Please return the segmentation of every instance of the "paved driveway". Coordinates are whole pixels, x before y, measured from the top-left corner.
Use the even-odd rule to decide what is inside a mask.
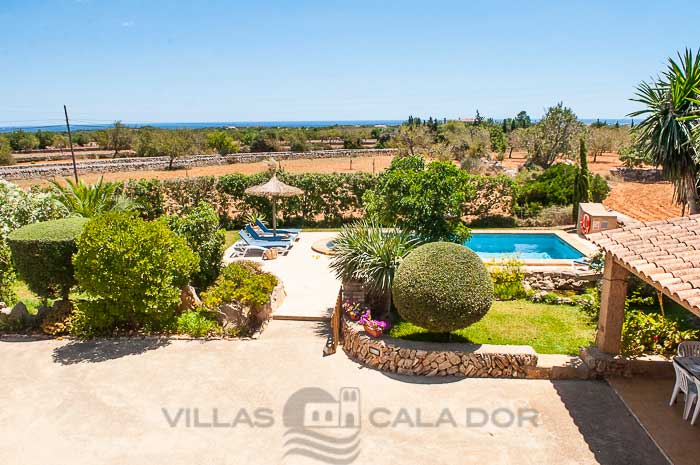
[[[315,322],[273,321],[261,339],[253,341],[107,341],[83,343],[62,341],[0,342],[0,464],[279,464],[325,463],[311,457],[322,457],[328,463],[387,464],[664,464],[665,460],[605,383],[477,379],[446,380],[389,376],[357,365],[342,354],[321,358],[325,327]],[[299,428],[301,415],[308,421],[334,421],[337,413],[347,428]],[[359,388],[359,405],[339,392],[344,387]]]

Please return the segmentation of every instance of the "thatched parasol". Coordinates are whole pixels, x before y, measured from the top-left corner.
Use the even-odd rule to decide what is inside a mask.
[[[272,178],[266,183],[259,185],[250,187],[245,190],[246,194],[250,195],[266,197],[270,198],[272,202],[272,223],[274,236],[276,233],[276,198],[281,197],[290,197],[303,195],[304,191],[296,187],[288,185],[277,179],[276,174],[273,174]]]

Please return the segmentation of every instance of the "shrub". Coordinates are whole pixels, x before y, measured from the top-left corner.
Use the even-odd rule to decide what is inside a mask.
[[[420,243],[407,232],[394,229],[384,229],[375,223],[362,220],[345,227],[334,240],[334,254],[331,260],[330,266],[340,280],[347,281],[355,280],[362,282],[366,288],[382,301],[384,311],[377,314],[389,313],[391,305],[391,290],[395,272],[402,259]]]
[[[637,356],[647,353],[666,355],[676,352],[678,344],[684,340],[694,340],[700,337],[700,331],[694,329],[680,330],[678,322],[668,319],[659,313],[648,313],[638,310],[634,310],[626,312],[622,330],[622,354],[629,356]]]
[[[0,165],[12,165],[16,163],[16,162],[11,152],[10,146],[8,142],[5,137],[0,137]]]
[[[87,218],[93,217],[109,211],[128,211],[133,210],[137,207],[134,202],[118,193],[118,184],[112,183],[105,183],[102,177],[94,184],[87,184],[82,181],[74,181],[70,179],[65,179],[65,185],[61,184],[54,180],[49,180],[54,188],[57,201],[73,216],[79,216]]]
[[[515,259],[512,259],[504,262],[489,264],[489,272],[494,285],[494,294],[497,300],[513,300],[526,297],[526,292],[523,283],[524,276],[523,263]]]
[[[75,334],[81,336],[108,334],[115,329],[138,329],[159,330],[170,322],[180,301],[180,290],[188,281],[189,276],[198,271],[198,256],[188,248],[186,241],[168,229],[164,222],[148,222],[127,213],[109,213],[90,220],[78,240],[78,253],[74,256],[75,274],[80,287],[86,292],[87,298],[79,302]]]
[[[67,335],[71,331],[73,316],[73,306],[71,302],[65,300],[56,302],[61,304],[54,304],[53,308],[46,315],[41,322],[40,325],[41,330],[46,334],[53,336]]]
[[[33,190],[28,192],[16,185],[0,179],[0,241],[4,241],[7,235],[12,231],[22,226],[32,223],[65,217],[68,213],[50,194],[42,193]]]
[[[405,320],[432,331],[447,332],[466,327],[478,321],[488,312],[494,298],[494,287],[486,267],[476,254],[466,247],[457,244],[442,242],[436,242],[419,246],[403,260],[396,271],[393,288],[394,303],[400,316]]]
[[[469,227],[474,228],[510,228],[518,226],[515,217],[495,214],[493,215],[488,215],[479,217],[473,220],[469,223]]]
[[[12,252],[13,263],[21,279],[26,282],[29,288],[41,298],[60,297],[67,298],[70,288],[76,283],[71,259],[76,250],[76,240],[88,220],[82,218],[69,218],[36,223],[24,226],[13,232],[8,237],[8,243]]]
[[[0,240],[0,302],[5,302],[7,305],[16,300],[16,295],[13,288],[16,278],[12,261],[10,249],[2,242]]]
[[[199,255],[199,272],[192,275],[191,282],[196,287],[202,289],[208,286],[218,277],[224,252],[225,236],[225,231],[220,228],[218,216],[212,206],[206,203],[202,203],[187,212],[185,216],[169,216],[167,219],[170,229],[186,240],[190,248]]]
[[[264,305],[270,302],[270,296],[278,281],[275,276],[262,270],[258,263],[247,261],[236,261],[223,268],[216,282],[201,296],[205,305],[210,308],[215,308],[224,303],[235,302],[252,307]]]
[[[178,316],[176,322],[176,330],[178,334],[186,334],[197,338],[207,336],[216,331],[219,327],[218,323],[206,312],[193,310],[195,311],[188,311]]]

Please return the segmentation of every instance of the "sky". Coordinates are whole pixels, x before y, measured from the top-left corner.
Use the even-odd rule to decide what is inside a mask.
[[[630,100],[638,83],[662,72],[668,58],[686,47],[700,48],[700,30],[697,26],[697,0],[533,1],[344,1],[322,0],[254,1],[194,0],[0,0],[0,126],[60,124],[65,103],[76,123],[143,122],[355,120],[404,119],[409,115],[444,118],[472,117],[478,108],[480,115],[503,119],[523,110],[539,118],[548,107],[562,101],[582,118],[621,118],[638,106]]]

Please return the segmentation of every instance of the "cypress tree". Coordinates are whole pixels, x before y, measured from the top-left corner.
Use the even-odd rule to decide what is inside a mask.
[[[586,202],[589,200],[589,173],[587,163],[587,152],[585,140],[581,137],[579,148],[579,165],[574,182],[573,203],[573,210],[572,214],[575,224],[578,220],[579,203]]]

